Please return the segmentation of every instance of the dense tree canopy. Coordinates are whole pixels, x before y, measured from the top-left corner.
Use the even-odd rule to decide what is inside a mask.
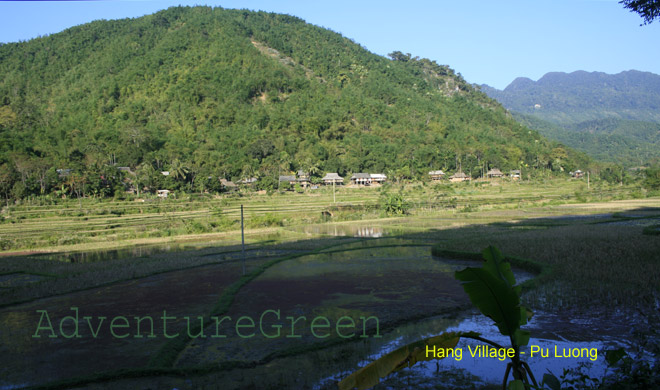
[[[205,7],[176,7],[137,19],[91,22],[50,36],[0,46],[0,163],[4,193],[38,193],[59,188],[70,193],[81,187],[88,195],[93,183],[98,194],[112,194],[127,178],[153,190],[162,184],[194,191],[204,187],[211,176],[237,180],[251,176],[272,178],[295,170],[347,173],[366,171],[420,176],[430,169],[463,170],[492,165],[504,170],[524,165],[541,169],[570,170],[584,162],[584,158],[516,123],[504,109],[465,81],[449,67],[398,52],[394,60],[378,56],[334,32],[308,24],[293,16]],[[566,157],[559,163],[552,157],[559,148]],[[129,167],[118,173],[105,171],[106,167]],[[169,171],[167,178],[158,172]]]

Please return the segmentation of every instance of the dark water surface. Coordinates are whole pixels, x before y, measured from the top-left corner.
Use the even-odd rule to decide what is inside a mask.
[[[160,316],[163,310],[180,318],[204,314],[216,303],[220,293],[241,276],[239,263],[220,264],[167,273],[0,309],[0,388],[5,390],[109,370],[144,367],[153,353],[164,344],[164,339],[114,339],[105,332],[100,338],[54,339],[32,337],[41,318],[39,310],[47,310],[54,321],[72,314],[71,307],[79,307],[82,316]],[[428,246],[373,248],[355,246],[380,242],[368,240],[344,246],[345,252],[323,253],[286,261],[270,268],[236,295],[236,315],[259,309],[265,298],[254,300],[256,294],[277,294],[275,301],[290,304],[292,308],[308,309],[345,306],[387,309],[393,317],[410,314],[408,308],[425,309],[439,293],[455,294],[456,287],[450,289],[454,271],[476,263],[432,257]],[[549,350],[549,357],[529,356],[527,360],[539,381],[547,370],[560,375],[563,369],[589,363],[592,376],[601,376],[605,369],[605,348],[632,344],[630,324],[636,322],[626,313],[604,314],[585,308],[579,314],[562,311],[537,311],[527,327],[533,336],[529,344]],[[317,389],[336,388],[335,382],[380,356],[403,345],[447,331],[475,331],[503,345],[508,342],[487,317],[471,312],[452,317],[434,316],[402,324],[383,334],[382,338],[324,349],[320,354],[327,356],[326,363],[318,364],[307,374],[306,385]],[[448,358],[440,361],[438,367],[433,361],[404,370],[384,383],[396,387],[415,377],[414,388],[430,388],[448,381],[448,372],[460,371],[475,376],[484,383],[501,383],[506,363],[493,358],[472,358],[467,347],[479,344],[462,342],[457,346],[463,350],[462,359]],[[194,343],[181,354],[181,360],[196,363],[210,363],[198,359],[207,355],[211,361],[222,352],[216,343]],[[555,347],[560,352],[577,348],[583,351],[597,350],[596,355],[576,357],[555,357]],[[135,248],[132,256],[146,256],[168,250],[181,250],[186,246],[161,248]],[[363,290],[331,282],[335,276],[350,275]],[[255,344],[252,353],[248,343],[239,342],[234,346],[249,358],[267,344]],[[283,359],[286,367],[304,366],[307,354]],[[274,365],[264,368],[267,377],[289,375],[290,369],[278,369]],[[407,301],[387,290],[399,290],[407,285]],[[534,276],[527,273],[515,271],[518,282]],[[292,285],[310,289],[310,293],[291,289]],[[130,256],[125,252],[115,251],[112,256]],[[347,356],[339,364],[336,356]],[[319,286],[327,287],[322,296]],[[78,325],[87,326],[81,318]]]

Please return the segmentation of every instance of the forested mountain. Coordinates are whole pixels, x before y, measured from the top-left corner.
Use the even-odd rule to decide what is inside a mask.
[[[564,125],[608,118],[642,121],[660,122],[660,75],[632,70],[613,75],[597,72],[578,71],[570,73],[554,72],[548,73],[536,82],[524,77],[517,78],[502,91],[486,86],[482,86],[482,91],[501,102],[506,108],[512,111],[533,115],[544,120]]]
[[[149,179],[158,170],[171,170],[182,182],[193,186],[196,177],[271,177],[299,169],[315,172],[384,172],[403,177],[418,176],[432,168],[455,169],[460,164],[465,170],[486,164],[506,170],[524,164],[531,167],[569,170],[584,163],[584,158],[516,123],[500,105],[470,85],[447,66],[399,52],[392,53],[389,58],[378,56],[339,34],[288,15],[204,7],[177,7],[139,18],[94,22],[25,42],[0,45],[0,174],[4,188],[23,185],[26,192],[45,191],[46,170],[70,169],[91,186],[108,166],[127,166]]]
[[[537,130],[542,134],[547,137],[584,152],[598,160],[620,164],[626,167],[637,167],[660,162],[660,123],[625,120],[611,118],[584,122],[572,125],[563,126],[539,119],[532,115],[515,113],[514,116],[521,124]]]
[[[657,161],[660,155],[660,76],[651,73],[632,70],[613,75],[598,72],[548,73],[536,82],[526,78],[518,78],[502,91],[483,85],[481,90],[502,103],[523,124],[537,130],[543,135],[584,152],[600,160],[614,162],[629,166],[638,166]]]

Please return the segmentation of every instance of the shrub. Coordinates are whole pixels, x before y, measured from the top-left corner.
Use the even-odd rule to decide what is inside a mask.
[[[279,185],[279,190],[282,191],[287,191],[292,189],[292,187],[290,183],[288,182],[280,182]]]
[[[0,238],[0,250],[8,250],[13,248],[15,243],[13,242],[15,241],[3,238]]]
[[[645,170],[645,178],[643,183],[645,188],[650,189],[660,189],[660,166],[655,166],[649,168]]]
[[[187,234],[198,234],[210,232],[213,228],[196,220],[189,220],[183,219],[183,223]]]
[[[83,242],[83,238],[75,236],[70,236],[72,237],[63,237],[57,240],[57,244],[60,245],[72,245],[77,244]]]
[[[644,198],[644,194],[641,191],[637,190],[632,192],[631,191],[630,195],[632,199],[640,199]]]
[[[251,228],[265,227],[278,226],[284,226],[284,221],[283,217],[277,215],[272,213],[267,213],[263,215],[253,216],[246,221],[246,225]]]
[[[381,208],[386,214],[391,215],[402,215],[406,214],[410,207],[409,203],[403,197],[402,193],[393,194],[385,192],[381,194],[379,201]]]
[[[277,188],[278,183],[276,178],[270,176],[266,176],[261,178],[255,183],[255,187],[257,190],[261,190],[272,191]]]

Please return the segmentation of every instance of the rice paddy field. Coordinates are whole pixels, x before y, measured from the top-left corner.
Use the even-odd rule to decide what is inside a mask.
[[[588,188],[584,181],[549,180],[529,183],[493,182],[482,182],[454,184],[434,184],[428,183],[388,187],[338,188],[334,194],[332,188],[323,188],[299,194],[291,192],[270,194],[249,192],[236,192],[219,196],[204,194],[171,196],[167,200],[153,196],[121,200],[36,198],[3,208],[0,220],[0,253],[24,251],[39,252],[91,250],[177,241],[221,240],[240,229],[240,206],[243,205],[247,228],[258,235],[260,228],[306,226],[319,223],[380,219],[384,217],[377,204],[383,192],[402,192],[411,207],[411,214],[417,216],[448,216],[492,209],[514,210],[537,206],[630,198],[631,194],[643,197],[639,189],[629,187],[592,185]]]
[[[492,326],[477,319],[453,271],[474,263],[475,254],[492,244],[512,259],[518,281],[526,280],[523,301],[539,314],[530,329],[537,342],[623,347],[631,351],[656,343],[660,289],[660,240],[654,230],[660,223],[660,199],[632,187],[589,185],[581,181],[552,181],[531,183],[490,182],[453,185],[411,185],[388,188],[346,188],[281,194],[234,193],[217,197],[202,195],[165,199],[144,198],[118,201],[37,199],[3,208],[0,229],[0,389],[34,388],[117,389],[135,388],[146,389],[335,389],[339,380],[393,347],[450,329],[474,328],[485,334]],[[495,378],[505,367],[490,367],[496,374],[455,361],[406,369],[388,378],[376,388],[497,388]],[[407,214],[395,217],[384,214],[379,202],[383,192],[402,193],[409,205]],[[553,367],[530,361],[533,369],[561,371],[589,363],[588,359]],[[241,246],[240,205],[245,215],[245,249]],[[603,375],[603,353],[594,368],[595,376]]]

